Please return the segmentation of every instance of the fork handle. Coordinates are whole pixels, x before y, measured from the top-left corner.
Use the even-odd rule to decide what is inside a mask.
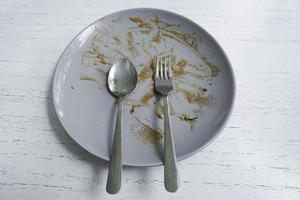
[[[168,96],[165,96],[164,99],[164,182],[166,190],[170,192],[176,192],[179,186],[179,180],[177,171],[176,160],[176,156],[174,146],[172,133],[170,121],[169,116],[169,105]]]
[[[121,141],[122,117],[122,113],[123,107],[122,102],[122,98],[119,98],[118,103],[118,109],[116,122],[114,138],[111,156],[110,162],[109,171],[107,179],[106,191],[110,194],[115,194],[119,192],[121,185],[122,165],[122,146]]]

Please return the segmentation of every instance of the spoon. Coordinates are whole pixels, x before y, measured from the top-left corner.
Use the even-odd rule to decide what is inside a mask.
[[[122,102],[123,98],[132,92],[136,88],[138,79],[137,72],[134,66],[128,58],[122,58],[115,61],[110,69],[108,76],[108,87],[110,91],[114,96],[118,98],[117,103],[118,101],[118,109],[115,130],[113,145],[111,155],[109,171],[107,180],[106,191],[111,194],[116,194],[120,190],[121,184],[122,163],[121,142],[122,117],[122,112],[123,108]]]

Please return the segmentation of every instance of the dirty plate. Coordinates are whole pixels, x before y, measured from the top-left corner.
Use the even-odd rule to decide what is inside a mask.
[[[137,89],[124,102],[124,122],[122,135],[123,141],[123,161],[124,165],[142,166],[162,165],[163,145],[163,106],[162,99],[153,91],[153,72],[155,68],[155,56],[166,53],[175,55],[175,64],[172,70],[174,75],[174,92],[170,95],[171,119],[177,157],[179,161],[199,151],[215,137],[223,126],[229,115],[233,104],[234,94],[234,82],[233,73],[229,62],[220,46],[205,30],[185,17],[167,11],[155,9],[130,9],[111,14],[95,22],[82,31],[68,46],[58,62],[53,82],[53,97],[55,109],[60,120],[65,129],[76,142],[93,154],[108,161],[112,144],[116,111],[116,100],[108,91],[106,87],[106,76],[112,62],[118,58],[125,57],[129,58],[137,68],[139,80]]]

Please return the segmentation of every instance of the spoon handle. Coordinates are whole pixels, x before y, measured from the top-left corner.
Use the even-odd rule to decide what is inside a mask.
[[[115,194],[119,192],[121,185],[122,164],[122,154],[121,139],[122,119],[122,109],[123,111],[122,99],[118,99],[118,109],[116,122],[114,138],[111,156],[110,163],[109,171],[107,180],[106,191],[110,194]]]
[[[176,162],[176,157],[173,140],[171,125],[169,117],[169,107],[168,96],[165,96],[164,99],[164,181],[166,190],[170,192],[176,192],[179,186],[179,182],[178,177]]]

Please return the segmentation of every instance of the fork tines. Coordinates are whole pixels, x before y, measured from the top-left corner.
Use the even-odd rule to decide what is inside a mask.
[[[172,77],[172,70],[173,56],[171,55],[168,55],[164,56],[157,56],[156,63],[156,78],[159,79],[171,79]]]

